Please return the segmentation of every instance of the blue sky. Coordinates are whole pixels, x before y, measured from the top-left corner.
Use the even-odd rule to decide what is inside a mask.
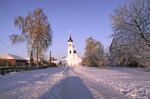
[[[24,57],[28,57],[27,51],[27,47],[25,43],[23,43],[16,45],[11,46],[11,42],[9,39],[9,35],[14,34],[20,34],[18,27],[15,27],[13,21],[15,17],[19,16],[19,15],[24,17],[27,16],[28,12],[32,12],[36,9],[39,8],[43,8],[43,12],[48,16],[48,20],[51,25],[51,27],[53,31],[53,41],[52,45],[49,49],[45,54],[47,58],[49,57],[49,53],[50,49],[52,52],[52,56],[58,59],[61,59],[62,57],[67,55],[67,42],[69,38],[69,33],[70,29],[72,31],[71,35],[74,42],[75,48],[80,57],[84,56],[85,41],[87,38],[91,36],[98,41],[101,41],[105,48],[106,49],[108,49],[110,45],[112,40],[109,36],[113,33],[111,29],[111,21],[108,15],[113,13],[113,9],[118,7],[124,3],[130,1],[128,0],[0,0],[0,54],[9,53],[17,55]]]

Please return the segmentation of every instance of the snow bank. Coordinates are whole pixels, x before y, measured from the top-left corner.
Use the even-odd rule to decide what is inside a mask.
[[[0,80],[0,98],[3,99],[12,99],[12,97],[16,99],[21,98],[36,99],[42,97],[48,97],[52,99],[57,96],[57,99],[60,99],[59,90],[60,92],[61,87],[57,87],[53,88],[55,86],[59,86],[59,82],[63,79],[63,73],[65,68],[61,67],[63,68],[53,68],[38,70],[28,71],[20,72],[16,72],[18,73],[13,72],[3,76]],[[45,94],[48,93],[50,94]],[[53,89],[55,90],[52,90]],[[54,93],[56,94],[53,94]]]
[[[81,74],[79,75],[84,75],[88,77],[89,79],[93,79],[95,82],[99,83],[103,82],[102,83],[111,87],[119,91],[127,96],[131,96],[133,98],[145,98],[149,99],[150,97],[150,72],[147,72],[147,69],[133,68],[120,68],[102,69],[91,68],[89,67],[85,68],[81,67],[82,68],[75,68],[75,71],[79,73]]]

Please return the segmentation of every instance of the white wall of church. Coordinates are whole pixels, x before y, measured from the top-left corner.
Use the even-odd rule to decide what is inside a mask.
[[[67,51],[68,49],[67,57],[65,59],[67,64],[65,65],[70,66],[81,66],[82,64],[82,60],[79,58],[77,53],[75,52],[74,48],[73,39],[72,41],[71,36],[70,34],[70,39],[68,41],[68,47]],[[64,60],[63,59],[63,61],[64,61]]]

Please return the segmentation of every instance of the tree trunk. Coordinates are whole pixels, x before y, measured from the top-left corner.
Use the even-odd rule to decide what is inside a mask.
[[[149,41],[145,38],[144,34],[140,33],[142,34],[140,34],[142,39],[145,40],[145,41],[150,49],[150,46]]]
[[[41,65],[43,65],[43,48],[41,48]]]
[[[30,61],[29,65],[32,66],[33,62],[33,39],[32,42],[30,46],[31,47],[30,51],[31,51]]]
[[[33,60],[33,49],[31,47],[31,55],[30,53],[31,57],[30,55],[30,61],[29,65],[32,66]]]
[[[38,68],[38,45],[37,47],[37,70]]]

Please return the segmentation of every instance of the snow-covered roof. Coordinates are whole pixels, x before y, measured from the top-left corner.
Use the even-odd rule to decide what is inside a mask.
[[[25,59],[29,61],[30,61],[30,57],[25,57],[27,58],[23,58]],[[33,57],[33,61],[37,61],[37,59],[36,57]],[[41,60],[39,59],[38,59],[39,62]]]
[[[29,61],[30,59],[30,57],[26,57],[25,59]]]
[[[19,56],[10,54],[4,54],[0,56],[0,59],[10,59],[23,60],[27,60]]]

